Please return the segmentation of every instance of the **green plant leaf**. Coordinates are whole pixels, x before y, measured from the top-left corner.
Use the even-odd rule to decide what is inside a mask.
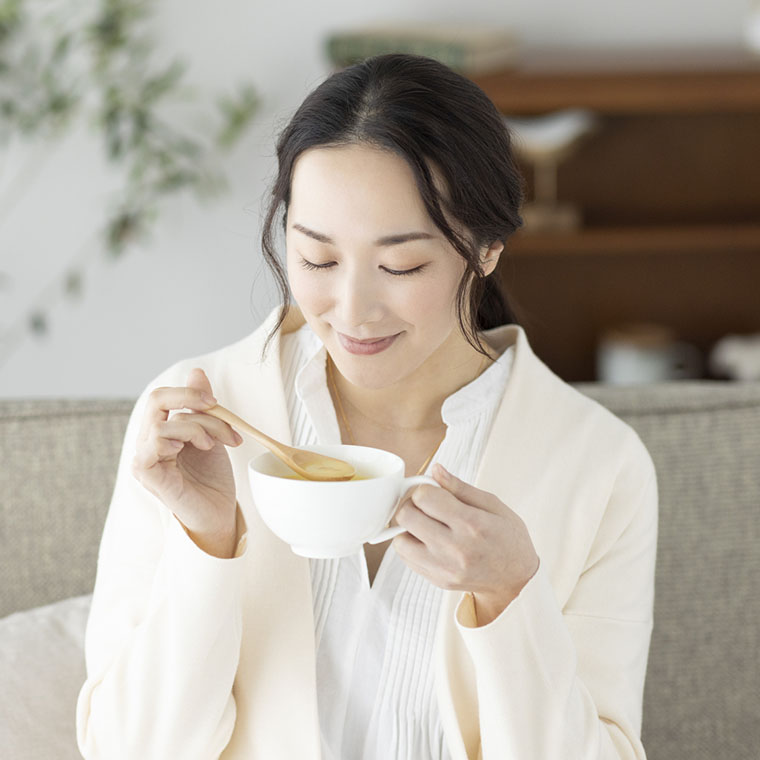
[[[231,147],[239,138],[250,122],[259,107],[259,99],[252,85],[245,84],[236,99],[222,96],[218,99],[217,104],[222,113],[225,120],[217,135],[216,141],[219,146],[226,149]]]
[[[144,106],[152,103],[171,91],[178,83],[185,74],[186,66],[179,61],[173,61],[165,70],[159,74],[146,79],[141,88],[140,99]]]
[[[66,295],[73,298],[77,298],[81,297],[83,290],[83,276],[81,272],[76,270],[72,270],[67,273],[64,284],[64,291]]]
[[[28,135],[61,131],[80,107],[90,108],[91,122],[102,135],[106,157],[122,171],[123,181],[117,196],[117,211],[107,219],[104,231],[106,250],[118,256],[134,241],[145,235],[167,197],[180,192],[191,192],[201,200],[219,193],[228,186],[220,167],[219,148],[229,148],[243,135],[258,107],[258,95],[251,84],[240,85],[233,95],[221,96],[216,103],[217,126],[190,135],[185,128],[194,122],[175,124],[161,116],[165,106],[180,101],[205,108],[204,97],[186,82],[187,64],[180,59],[158,66],[153,63],[157,45],[151,40],[149,20],[153,5],[146,0],[96,0],[85,24],[74,22],[64,6],[45,17],[54,37],[36,34],[38,30],[29,20],[24,0],[0,0],[0,72],[3,78],[3,92],[0,101],[0,139],[16,131]],[[74,273],[64,286],[72,293],[79,287]]]
[[[29,317],[29,326],[32,332],[38,335],[42,335],[48,333],[48,323],[47,316],[41,311],[34,311]]]
[[[3,44],[7,39],[11,38],[22,24],[22,4],[21,0],[3,0],[0,4],[0,44]]]
[[[125,250],[129,244],[135,241],[139,235],[142,222],[139,210],[130,210],[117,213],[116,216],[109,220],[107,227],[106,237],[109,251],[112,255],[117,256],[121,255]]]

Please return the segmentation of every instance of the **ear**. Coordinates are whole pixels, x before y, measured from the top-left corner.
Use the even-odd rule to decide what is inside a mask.
[[[489,247],[482,250],[480,259],[484,277],[490,275],[494,270],[498,264],[499,258],[505,247],[503,242],[499,240],[495,240]]]

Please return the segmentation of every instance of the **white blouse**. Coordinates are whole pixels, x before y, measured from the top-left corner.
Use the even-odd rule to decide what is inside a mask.
[[[310,559],[316,645],[317,693],[323,760],[449,760],[436,702],[431,657],[443,591],[408,568],[389,545],[371,586],[364,551],[339,559]],[[293,445],[340,443],[340,430],[326,380],[326,349],[307,324],[282,338],[281,360]],[[446,399],[441,412],[447,434],[429,466],[437,461],[461,479],[473,483],[487,437],[510,372],[513,350],[510,346],[484,373]]]

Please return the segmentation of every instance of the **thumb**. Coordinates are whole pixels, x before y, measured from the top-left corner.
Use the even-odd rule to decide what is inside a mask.
[[[197,367],[190,370],[187,377],[186,383],[188,387],[195,389],[208,394],[209,396],[213,397],[213,392],[209,381],[203,369]]]
[[[469,505],[489,511],[495,511],[491,506],[495,497],[490,493],[474,486],[458,478],[451,473],[439,463],[435,463],[432,473],[435,480],[445,489],[461,501]]]

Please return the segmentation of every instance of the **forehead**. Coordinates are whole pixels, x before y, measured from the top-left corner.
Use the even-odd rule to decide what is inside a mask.
[[[367,145],[349,145],[347,146],[314,148],[306,151],[296,160],[292,176],[289,221],[326,226],[330,224],[344,226],[353,224],[374,228],[387,227],[390,222],[394,227],[413,225],[417,229],[438,231],[428,214],[418,190],[413,172],[404,159],[390,151]]]

